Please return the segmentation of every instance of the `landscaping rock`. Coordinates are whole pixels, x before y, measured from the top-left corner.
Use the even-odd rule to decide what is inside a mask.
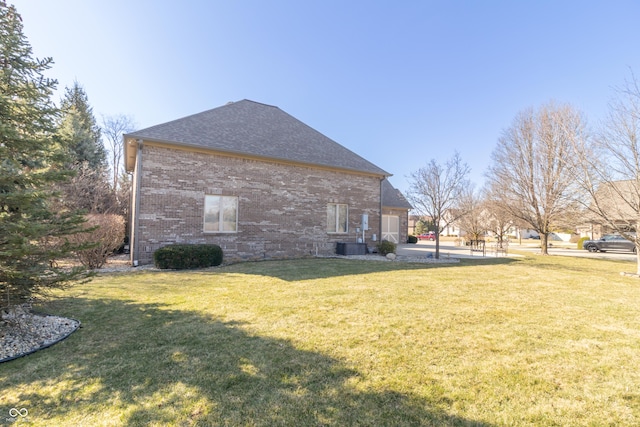
[[[8,312],[3,312],[0,318],[0,363],[20,357],[50,346],[60,341],[68,336],[80,326],[79,321],[62,317],[35,314],[31,312],[29,306],[20,306]]]

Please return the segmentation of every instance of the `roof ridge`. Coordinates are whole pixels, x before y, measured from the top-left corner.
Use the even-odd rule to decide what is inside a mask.
[[[275,106],[262,103],[251,100],[245,98],[238,101],[230,101],[225,104],[196,113],[189,114],[182,117],[164,122],[131,132],[126,135],[135,134],[141,132],[147,131],[153,129],[173,123],[206,114],[219,109],[222,109],[230,105],[237,104],[245,101],[260,105],[263,105],[268,107],[279,108]]]

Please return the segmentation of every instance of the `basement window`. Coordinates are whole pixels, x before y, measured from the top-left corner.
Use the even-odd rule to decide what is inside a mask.
[[[233,233],[237,232],[237,222],[238,198],[233,196],[207,195],[205,197],[204,222],[204,232],[219,233]]]

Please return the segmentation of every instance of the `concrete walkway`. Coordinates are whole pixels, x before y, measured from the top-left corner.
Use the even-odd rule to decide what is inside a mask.
[[[430,252],[435,257],[435,241],[420,241],[415,244],[399,244],[397,247],[396,253],[402,256],[427,257]],[[458,246],[450,241],[442,241],[440,244],[440,257],[445,258],[449,257],[454,258],[483,258],[482,253],[471,253],[469,246]],[[487,243],[486,248],[485,257],[504,257],[506,256],[502,253],[498,255],[492,250],[492,243]],[[507,254],[506,257],[517,257],[522,255]]]

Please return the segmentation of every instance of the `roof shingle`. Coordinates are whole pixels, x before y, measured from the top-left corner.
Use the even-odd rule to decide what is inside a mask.
[[[382,182],[382,205],[388,207],[407,209],[413,209],[412,205],[408,202],[402,193],[397,189],[385,178]]]
[[[242,100],[183,118],[147,128],[125,135],[125,138],[143,139],[214,150],[239,155],[250,155],[268,159],[290,161],[308,164],[368,173],[385,176],[391,175],[387,172],[276,107],[263,104],[248,100]]]

